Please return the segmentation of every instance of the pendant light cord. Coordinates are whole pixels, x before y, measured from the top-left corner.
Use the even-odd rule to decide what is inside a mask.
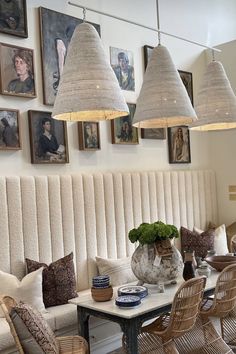
[[[157,18],[157,22],[158,38],[158,45],[161,45],[161,37],[160,24],[159,9],[159,0],[156,0],[156,4]]]

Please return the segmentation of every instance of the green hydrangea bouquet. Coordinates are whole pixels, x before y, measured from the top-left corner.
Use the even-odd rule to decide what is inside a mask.
[[[129,239],[132,243],[139,241],[141,245],[154,243],[157,241],[165,240],[167,239],[178,238],[179,234],[178,230],[175,226],[170,224],[166,224],[161,221],[157,221],[153,223],[143,223],[137,228],[130,230],[128,235]]]

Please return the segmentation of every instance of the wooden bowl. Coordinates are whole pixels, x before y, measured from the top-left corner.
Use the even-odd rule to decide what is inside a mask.
[[[205,258],[205,259],[209,265],[218,271],[222,271],[223,269],[229,265],[236,263],[236,257],[234,256],[221,255],[217,256],[218,255],[214,256],[210,256]]]
[[[94,300],[99,302],[108,301],[112,298],[113,294],[113,290],[112,286],[110,286],[106,288],[96,288],[92,287],[91,289],[91,293],[92,297]]]

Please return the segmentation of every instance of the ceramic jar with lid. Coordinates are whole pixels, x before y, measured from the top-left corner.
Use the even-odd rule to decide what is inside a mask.
[[[197,270],[197,274],[200,276],[204,276],[209,277],[211,273],[211,270],[208,265],[207,262],[203,261],[200,265],[198,269]]]

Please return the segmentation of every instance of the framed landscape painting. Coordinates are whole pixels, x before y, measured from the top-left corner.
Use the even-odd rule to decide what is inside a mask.
[[[51,116],[51,112],[28,110],[29,128],[30,139],[31,157],[31,162],[34,164],[50,164],[54,163],[59,164],[68,163],[69,161],[68,145],[67,136],[67,127],[66,122],[53,119]]]
[[[0,150],[21,150],[21,134],[19,116],[19,111],[14,109],[10,109],[0,108]]]
[[[32,98],[36,97],[35,75],[34,70],[34,59],[33,50],[28,48],[15,46],[1,43],[0,46],[0,83],[1,93],[5,95],[10,95],[15,96]]]
[[[87,150],[92,151],[101,149],[100,148],[100,135],[99,122],[91,122],[88,121],[84,122],[78,122],[79,142],[79,149],[82,150]]]
[[[54,103],[63,69],[63,67],[65,60],[68,46],[75,28],[79,24],[83,22],[83,20],[52,10],[42,7],[39,8],[40,22],[41,44],[42,67],[43,77],[43,84],[44,104],[53,105]],[[92,23],[91,24],[95,27],[100,35],[100,25]]]
[[[143,139],[147,139],[162,140],[166,139],[166,132],[164,128],[146,128],[148,129],[141,128],[141,138]]]
[[[129,115],[111,120],[111,129],[112,143],[115,144],[137,144],[139,143],[138,132],[138,128],[136,128],[132,126],[132,122],[135,111],[136,106],[135,104],[127,103],[130,113]]]
[[[190,72],[179,70],[178,71],[180,76],[186,89],[191,101],[191,102],[193,106],[193,84],[192,73]],[[146,69],[148,62],[148,61],[150,58],[152,51],[155,48],[146,44],[144,47],[144,63],[145,69]]]
[[[0,0],[0,32],[17,36],[22,37],[28,37],[27,16],[27,11],[26,0]]]
[[[168,128],[168,139],[169,159],[169,163],[191,163],[190,146],[189,130],[187,126],[177,126],[175,127]]]

